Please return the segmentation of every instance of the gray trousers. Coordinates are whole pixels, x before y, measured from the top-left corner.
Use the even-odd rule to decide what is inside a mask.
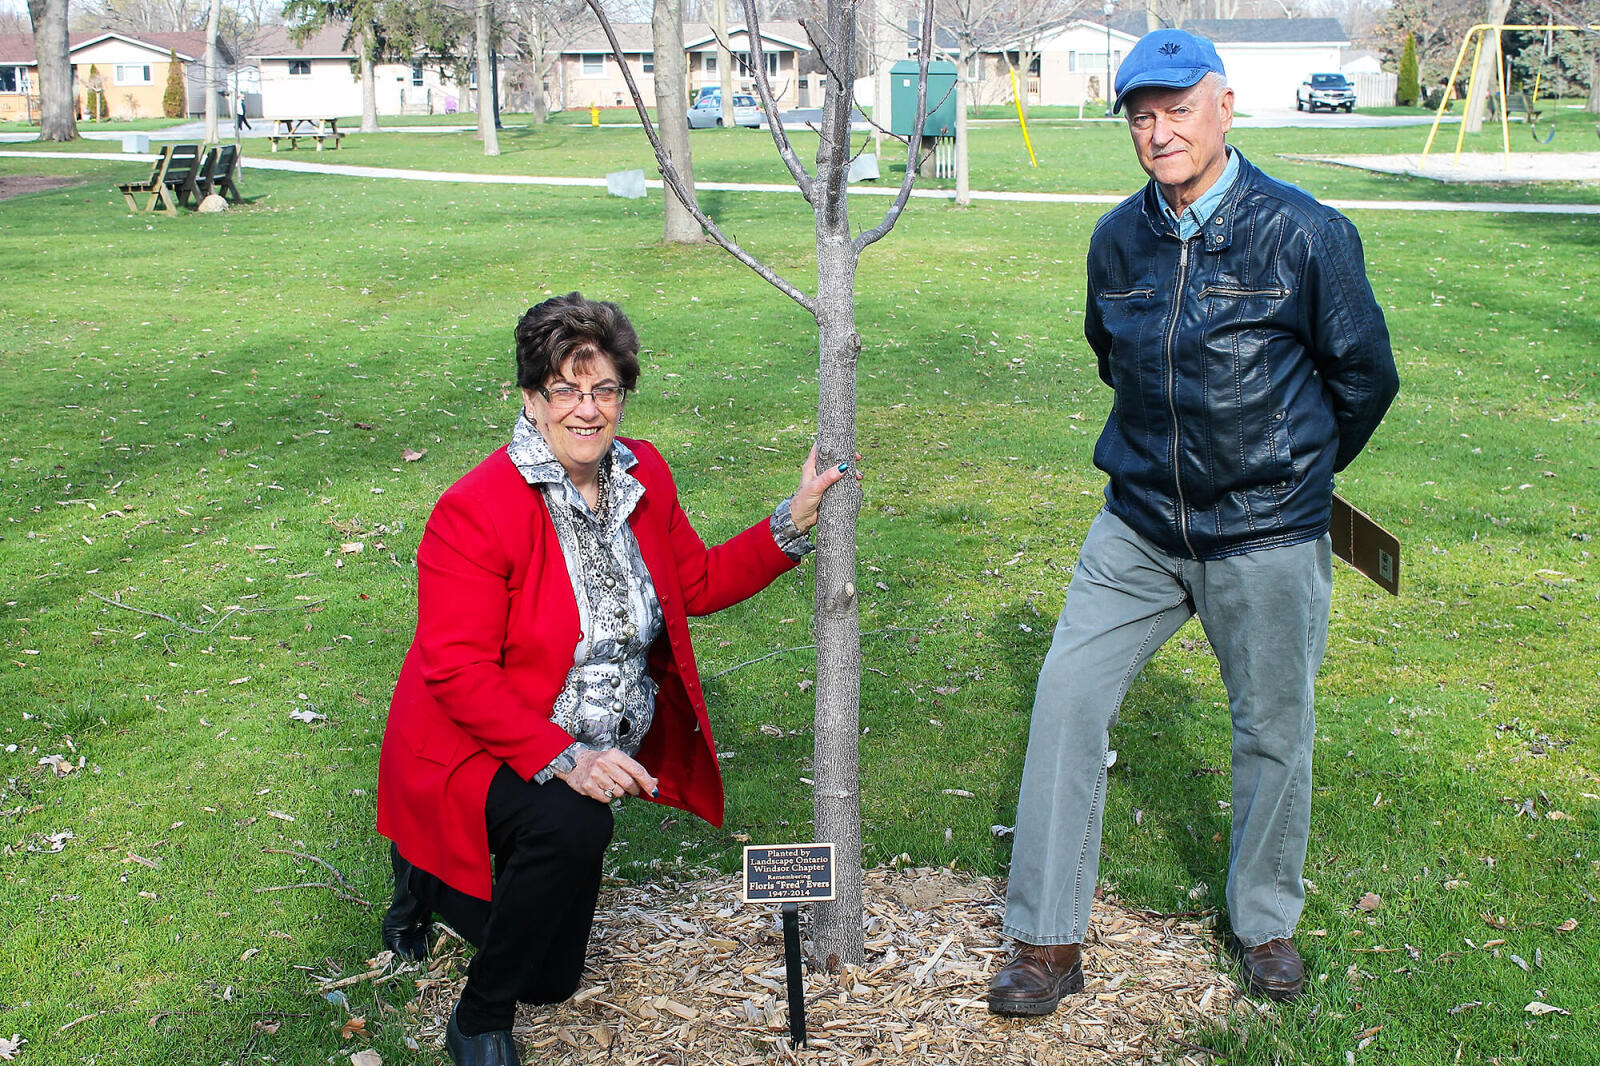
[[[1292,935],[1304,905],[1302,873],[1308,841],[1314,732],[1313,685],[1325,651],[1331,592],[1330,538],[1209,561],[1169,557],[1108,512],[1100,512],[1085,540],[1039,680],[1022,780],[1004,924],[1005,934],[1030,945],[1083,943],[1097,877],[1107,777],[1108,732],[1129,686],[1150,657],[1193,615],[1198,615],[1219,662],[1232,717],[1232,829],[1226,897],[1232,929],[1246,947]]]

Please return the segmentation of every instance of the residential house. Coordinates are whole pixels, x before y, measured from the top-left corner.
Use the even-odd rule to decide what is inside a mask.
[[[187,115],[203,115],[205,104],[205,35],[199,32],[151,33],[104,30],[69,34],[69,56],[73,66],[76,109],[80,117],[88,117],[90,89],[103,93],[111,117],[119,120],[164,116],[163,102],[171,65],[176,62],[184,73]],[[0,120],[38,120],[38,82],[37,65],[32,34],[0,35]],[[218,50],[221,64],[227,66],[233,59],[224,46]],[[219,95],[219,113],[225,113],[227,105]]]
[[[298,43],[284,27],[264,31],[259,42],[246,53],[260,97],[260,114],[268,119],[360,116],[362,109],[362,93],[357,52],[345,44],[347,26],[331,23]],[[477,72],[473,72],[464,86],[454,80],[449,63],[420,51],[408,62],[376,63],[373,74],[378,115],[433,114],[477,111]],[[508,59],[499,57],[502,102],[505,98]]]
[[[1327,18],[1277,19],[1189,19],[1181,28],[1212,40],[1224,65],[1239,111],[1293,108],[1296,88],[1312,71],[1339,71],[1341,51],[1351,44],[1337,20]],[[1083,18],[1027,44],[1026,51],[1034,57],[1028,73],[1025,99],[1031,104],[1074,106],[1104,99],[1108,79],[1113,83],[1123,56],[1146,31],[1146,16],[1141,10],[1105,19]],[[997,51],[975,57],[973,75],[977,82],[976,102],[997,102],[1011,99],[1008,54]],[[1010,49],[1010,62],[1020,63],[1022,48]]]
[[[571,37],[564,45],[547,89],[552,109],[633,106],[622,71],[602,30],[596,25]],[[812,100],[811,81],[800,73],[811,51],[803,27],[796,22],[761,23],[761,45],[769,84],[780,107],[820,105],[820,99]],[[652,26],[647,23],[613,23],[613,27],[630,72],[647,107],[655,106]],[[690,98],[701,87],[720,85],[717,38],[706,23],[684,23],[684,36]],[[730,26],[727,35],[734,64],[734,90],[754,92],[755,81],[749,31],[744,24]]]

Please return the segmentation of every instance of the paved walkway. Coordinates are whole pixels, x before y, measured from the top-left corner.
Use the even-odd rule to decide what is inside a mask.
[[[326,174],[363,178],[445,183],[605,188],[605,178],[492,174],[388,168],[297,160],[271,155],[246,157],[242,162],[244,169]],[[1341,211],[1391,211],[1600,215],[1600,204],[1477,202],[1470,203],[1406,200],[1354,200],[1330,199],[1323,202]],[[1082,194],[972,190],[972,200],[1051,204],[1114,205],[1126,197],[1119,194]],[[114,153],[27,151],[0,151],[0,157],[29,158],[153,161],[153,155]],[[731,183],[695,181],[696,190],[799,195],[797,188],[787,183]],[[851,194],[892,198],[897,192],[897,185],[880,186],[851,185]],[[954,200],[953,190],[914,189],[910,195],[917,199]],[[661,180],[646,180],[647,189],[662,190]]]
[[[1377,172],[1420,177],[1446,183],[1520,183],[1556,181],[1600,182],[1600,152],[1537,153],[1463,152],[1458,159],[1452,149],[1437,149],[1424,158],[1421,154],[1391,155],[1284,155],[1290,159],[1327,163]]]

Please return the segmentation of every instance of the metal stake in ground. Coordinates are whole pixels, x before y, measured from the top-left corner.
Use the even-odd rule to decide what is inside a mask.
[[[831,900],[835,897],[834,852],[832,843],[798,843],[778,845],[745,846],[744,853],[743,899],[747,902],[780,902],[784,932],[787,994],[792,1045],[798,1049],[806,1044],[805,1004],[798,921],[798,903]]]

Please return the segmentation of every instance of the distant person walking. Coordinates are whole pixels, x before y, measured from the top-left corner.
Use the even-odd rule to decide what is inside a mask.
[[[247,115],[246,99],[244,93],[237,93],[236,98],[236,107],[235,111],[236,121],[236,135],[251,128]]]

